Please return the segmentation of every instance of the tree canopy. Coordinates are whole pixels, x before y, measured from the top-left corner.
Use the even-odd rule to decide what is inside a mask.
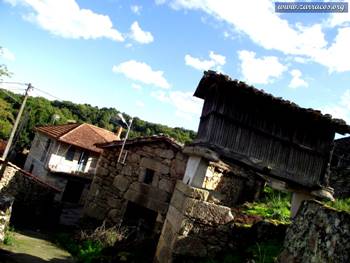
[[[88,104],[78,104],[68,101],[51,101],[42,97],[29,97],[26,106],[16,138],[16,149],[29,148],[34,136],[34,127],[42,125],[63,124],[71,120],[81,123],[85,122],[113,131],[117,130],[117,125],[112,119],[120,112],[114,108],[100,108],[92,106]],[[156,134],[164,134],[172,137],[178,141],[184,143],[188,142],[194,139],[196,132],[180,128],[173,128],[163,125],[148,122],[135,117],[133,123],[130,133],[130,138],[141,136],[148,136]],[[9,136],[13,124],[23,96],[13,93],[9,91],[0,89],[0,139],[6,140]],[[130,120],[130,116],[124,113],[126,120]]]

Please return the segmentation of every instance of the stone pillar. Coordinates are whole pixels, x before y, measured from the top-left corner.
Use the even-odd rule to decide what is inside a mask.
[[[299,209],[303,201],[306,200],[314,199],[314,198],[311,194],[296,192],[294,192],[292,196],[291,209],[291,218],[293,218],[296,216]]]
[[[187,163],[185,174],[183,178],[183,182],[194,187],[202,187],[209,164],[209,163],[205,158],[197,156],[190,156]]]
[[[185,184],[181,181],[177,181],[176,185],[158,243],[154,262],[161,263],[172,263],[176,257],[200,257],[204,258],[210,254],[213,248],[203,238],[203,231],[215,230],[217,227],[225,225],[234,219],[230,208],[207,202],[209,191],[204,189],[195,188]]]
[[[0,195],[0,242],[3,242],[5,237],[7,226],[9,225],[11,214],[12,206],[14,199],[14,198],[10,196],[6,196],[2,195],[1,197]]]

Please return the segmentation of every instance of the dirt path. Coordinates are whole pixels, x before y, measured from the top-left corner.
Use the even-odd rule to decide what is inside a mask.
[[[50,241],[46,235],[35,232],[27,231],[22,233],[13,232],[14,236],[14,244],[10,246],[6,245],[0,245],[0,263],[46,263],[48,262],[53,263],[72,263],[74,262],[70,254],[66,251],[58,247]]]

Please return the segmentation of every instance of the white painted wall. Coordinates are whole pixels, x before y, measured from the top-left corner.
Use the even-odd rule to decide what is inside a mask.
[[[32,143],[31,148],[24,166],[25,170],[29,171],[32,164],[34,165],[34,170],[33,168],[32,174],[37,176],[44,177],[47,175],[49,170],[57,172],[72,173],[80,172],[83,173],[94,173],[96,168],[97,167],[91,167],[91,165],[98,156],[90,152],[88,160],[86,165],[83,170],[83,166],[78,164],[80,156],[82,152],[81,150],[76,148],[73,160],[66,160],[66,154],[68,149],[73,146],[63,143],[59,142],[44,135],[37,132]],[[48,139],[52,140],[50,146],[48,149],[44,158],[42,158],[44,155]]]

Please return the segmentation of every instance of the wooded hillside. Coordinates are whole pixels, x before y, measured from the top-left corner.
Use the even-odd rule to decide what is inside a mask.
[[[114,108],[100,108],[92,106],[88,104],[76,104],[69,101],[51,101],[42,97],[29,97],[26,106],[19,129],[16,146],[17,149],[29,148],[31,141],[34,137],[33,128],[40,125],[63,124],[70,120],[74,120],[79,123],[86,122],[115,132],[117,124],[111,120],[120,112]],[[130,133],[130,138],[141,136],[146,136],[163,133],[174,138],[183,143],[191,141],[195,136],[195,132],[181,128],[171,128],[164,125],[147,122],[135,117],[133,122],[132,129]],[[8,138],[18,110],[23,97],[19,95],[6,90],[0,89],[0,139],[6,140]],[[127,120],[131,117],[123,113]],[[56,114],[60,118],[55,118]]]

